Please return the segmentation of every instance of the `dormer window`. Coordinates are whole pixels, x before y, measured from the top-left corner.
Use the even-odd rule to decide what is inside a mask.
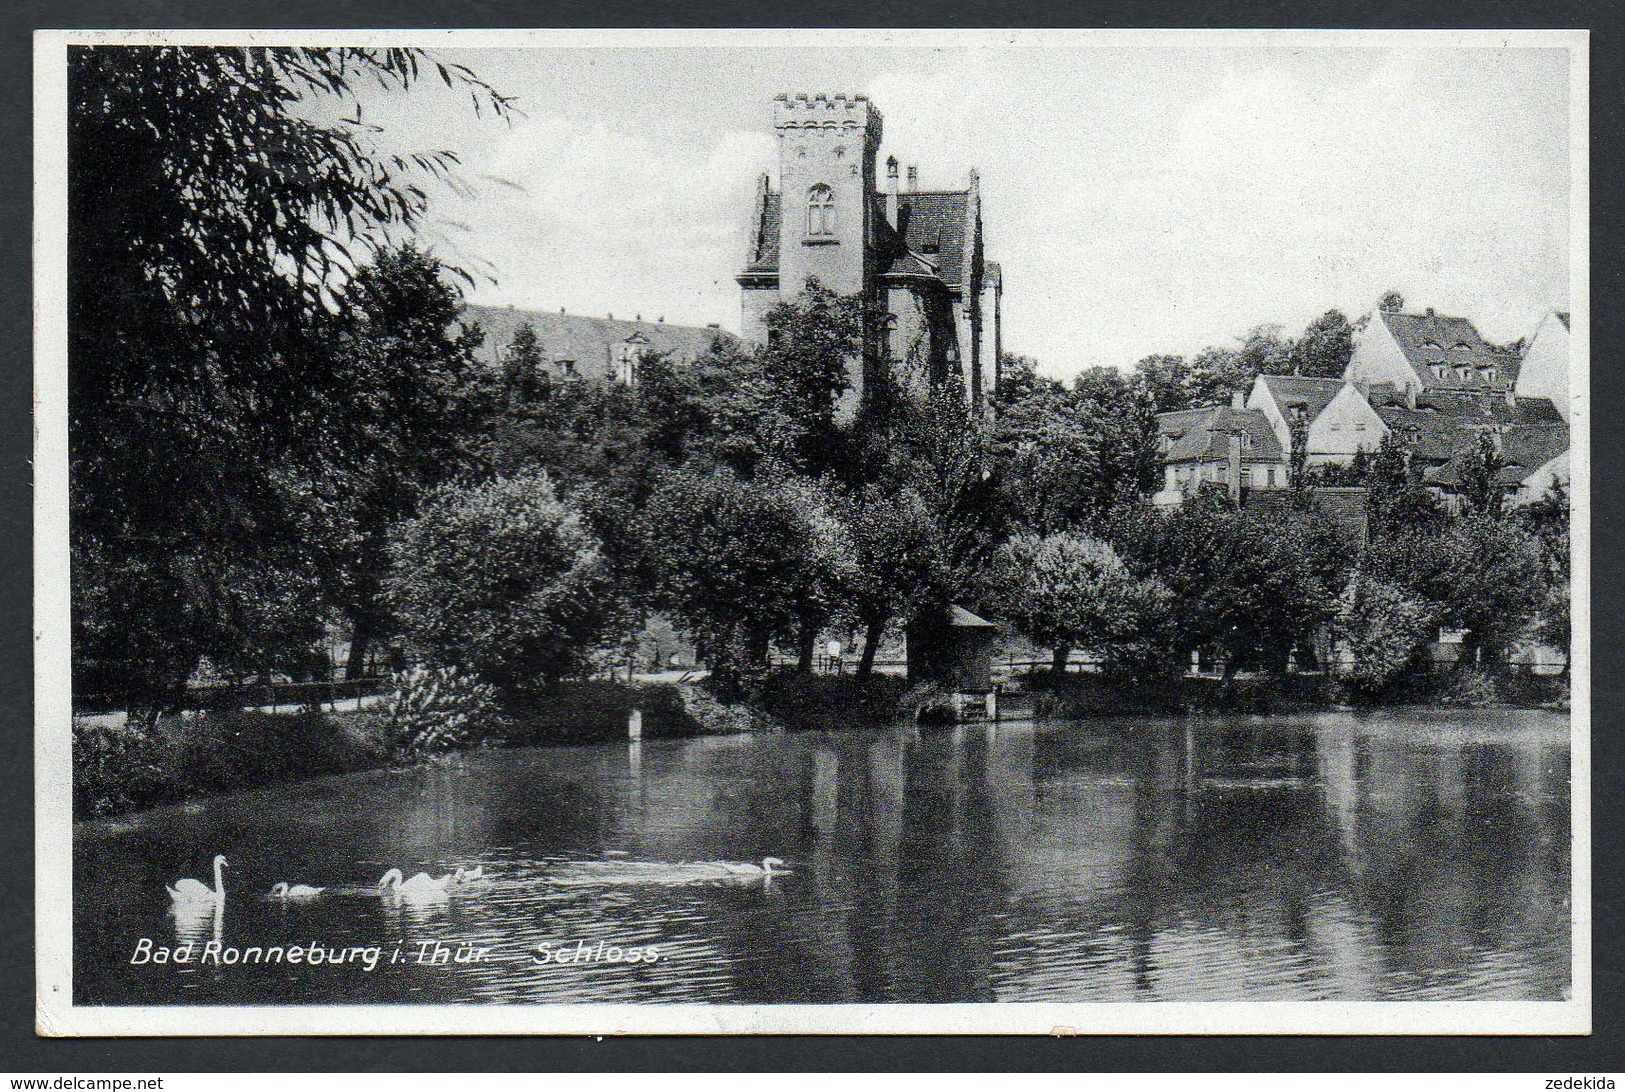
[[[808,222],[807,232],[810,237],[826,238],[834,236],[836,231],[836,211],[833,192],[829,186],[819,183],[810,189],[808,195]]]
[[[1493,367],[1484,369],[1483,376],[1486,383],[1493,384],[1496,380],[1497,371]]]
[[[1441,365],[1434,365],[1431,370],[1435,379],[1442,380],[1446,377],[1446,368]]]
[[[1471,376],[1471,369],[1467,367],[1460,367],[1456,369],[1457,377],[1463,380],[1468,380]]]

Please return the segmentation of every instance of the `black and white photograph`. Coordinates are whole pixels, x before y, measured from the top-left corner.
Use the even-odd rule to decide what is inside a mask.
[[[40,1034],[955,1033],[1586,1034],[1591,1030],[1587,42],[1585,32],[1188,31],[38,32],[35,42],[37,996]]]

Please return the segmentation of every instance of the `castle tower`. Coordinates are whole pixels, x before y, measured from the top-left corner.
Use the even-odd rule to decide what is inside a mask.
[[[797,296],[811,277],[840,294],[872,293],[875,271],[872,266],[876,163],[882,132],[882,117],[865,96],[778,95],[773,118],[780,151],[779,293],[783,299]]]

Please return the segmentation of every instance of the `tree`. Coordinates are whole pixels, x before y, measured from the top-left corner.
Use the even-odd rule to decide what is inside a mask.
[[[397,527],[388,544],[393,566],[384,587],[388,602],[405,635],[436,662],[468,670],[509,693],[583,672],[604,640],[624,632],[625,606],[614,588],[602,550],[575,507],[559,498],[547,473],[539,471],[472,484],[447,484],[427,499],[420,514]]]
[[[1500,476],[1507,464],[1502,454],[1499,436],[1489,430],[1483,430],[1476,435],[1473,447],[1456,458],[1463,498],[1468,510],[1494,520],[1499,519],[1503,513],[1506,495]]]
[[[1367,501],[1369,533],[1373,542],[1382,542],[1408,529],[1431,526],[1443,517],[1443,508],[1422,480],[1420,464],[1413,460],[1406,442],[1391,433],[1383,438],[1370,462]]]
[[[1148,512],[1118,516],[1112,528],[1134,572],[1162,580],[1171,594],[1171,612],[1184,649],[1214,644],[1226,657],[1226,679],[1245,667],[1283,668],[1294,646],[1307,647],[1318,628],[1332,617],[1336,597],[1350,567],[1351,551],[1331,527],[1313,513],[1231,509],[1219,500],[1198,496],[1166,516]]]
[[[1157,477],[1156,422],[1151,399],[1112,369],[1093,369],[1078,376],[1071,390],[1053,380],[1028,374],[1001,388],[995,407],[993,471],[1014,522],[1042,534],[1084,525],[1121,495],[1150,491]]]
[[[1386,313],[1402,313],[1405,309],[1405,299],[1398,291],[1390,290],[1383,294],[1378,305],[1379,311]]]
[[[1347,370],[1353,347],[1353,328],[1347,316],[1333,308],[1308,325],[1293,347],[1291,354],[1292,374],[1316,377],[1341,378]]]
[[[1357,573],[1339,598],[1333,626],[1334,637],[1348,646],[1354,661],[1346,681],[1352,690],[1368,696],[1377,694],[1410,665],[1435,628],[1435,611],[1429,604],[1398,586]]]
[[[347,408],[343,423],[346,496],[353,507],[354,527],[327,567],[333,600],[343,610],[352,629],[347,677],[360,677],[371,641],[392,628],[379,591],[388,565],[386,538],[390,526],[414,513],[422,494],[476,463],[468,444],[497,402],[484,367],[475,357],[482,333],[458,324],[461,296],[447,281],[445,267],[436,259],[410,244],[384,252],[354,277],[349,290],[351,310],[334,349],[345,372]]]
[[[231,655],[234,626],[219,626],[245,588],[282,586],[280,574],[309,579],[312,541],[340,542],[347,533],[343,468],[333,464],[350,399],[345,366],[330,352],[347,277],[394,227],[413,228],[428,205],[421,177],[447,177],[456,160],[448,153],[390,156],[370,146],[371,128],[354,121],[314,121],[355,107],[358,80],[405,90],[426,66],[471,94],[478,109],[505,115],[509,104],[467,70],[411,50],[77,46],[68,58],[69,112],[68,248],[70,499],[76,593],[75,665],[95,675],[128,707],[150,710],[173,704],[199,660]],[[161,633],[162,655],[143,653]]]
[[[1156,414],[1193,408],[1193,381],[1190,365],[1182,355],[1154,354],[1143,358],[1135,364],[1132,384],[1152,405]]]
[[[737,693],[763,672],[771,645],[778,640],[802,640],[840,606],[842,589],[851,585],[850,546],[825,497],[813,484],[768,466],[749,481],[722,467],[707,473],[676,472],[668,475],[650,499],[645,516],[660,573],[660,601],[701,639],[717,690],[725,694]]]
[[[1536,537],[1514,523],[1476,512],[1436,526],[1411,527],[1389,537],[1379,550],[1371,552],[1368,563],[1375,577],[1409,589],[1412,593],[1437,605],[1439,625],[1468,631],[1462,649],[1476,657],[1480,651],[1493,661],[1523,629],[1544,601],[1551,585],[1543,563],[1541,544]]]
[[[527,402],[545,395],[550,386],[550,378],[546,370],[546,362],[540,341],[534,326],[528,320],[518,327],[503,358],[503,377],[510,397]]]
[[[1098,540],[1071,534],[1036,535],[1022,532],[1000,547],[990,577],[992,599],[999,613],[1037,644],[1053,649],[1052,671],[1062,674],[1073,647],[1102,653],[1137,636],[1136,618],[1141,600],[1135,581],[1112,547]]]
[[[846,609],[864,632],[864,648],[856,671],[860,678],[870,675],[878,646],[889,623],[900,615],[909,616],[930,599],[932,590],[941,583],[940,545],[929,505],[916,489],[905,484],[892,489],[874,482],[843,498],[838,509],[853,549],[851,582],[845,594]]]

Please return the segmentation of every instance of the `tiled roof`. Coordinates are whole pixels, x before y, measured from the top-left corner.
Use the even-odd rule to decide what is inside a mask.
[[[1163,463],[1224,461],[1228,456],[1228,435],[1240,428],[1251,441],[1243,447],[1243,462],[1282,462],[1284,457],[1279,443],[1262,412],[1254,410],[1237,410],[1227,405],[1158,414],[1159,436],[1167,440],[1168,446],[1161,456]]]
[[[1345,381],[1341,379],[1269,375],[1263,375],[1258,378],[1263,382],[1283,414],[1290,421],[1290,406],[1299,405],[1304,407],[1308,420],[1313,421],[1343,388]]]
[[[1504,464],[1497,478],[1504,486],[1516,486],[1541,467],[1569,449],[1569,436],[1567,426],[1524,426],[1506,429],[1501,434],[1501,457]],[[1456,452],[1450,461],[1428,475],[1427,480],[1432,484],[1447,488],[1457,486],[1462,479],[1462,460],[1472,449],[1468,447]]]
[[[1515,384],[1519,363],[1517,355],[1496,348],[1485,342],[1468,319],[1459,317],[1378,312],[1379,316],[1427,388],[1506,389]],[[1488,379],[1486,369],[1494,368],[1494,380]],[[1434,372],[1437,366],[1445,369],[1442,378]],[[1464,367],[1467,375],[1459,374]]]
[[[904,227],[904,244],[908,249],[938,263],[938,276],[951,287],[957,288],[962,285],[967,256],[965,236],[969,196],[967,191],[906,192],[899,195],[899,218]]]
[[[712,327],[698,327],[553,312],[470,305],[466,306],[463,321],[478,322],[486,334],[478,356],[493,365],[499,362],[522,324],[529,322],[536,332],[544,358],[550,361],[571,360],[581,376],[602,377],[613,376],[618,347],[639,336],[646,344],[635,342],[641,351],[668,353],[680,360],[691,361],[720,341],[725,344],[736,340],[731,333]]]

